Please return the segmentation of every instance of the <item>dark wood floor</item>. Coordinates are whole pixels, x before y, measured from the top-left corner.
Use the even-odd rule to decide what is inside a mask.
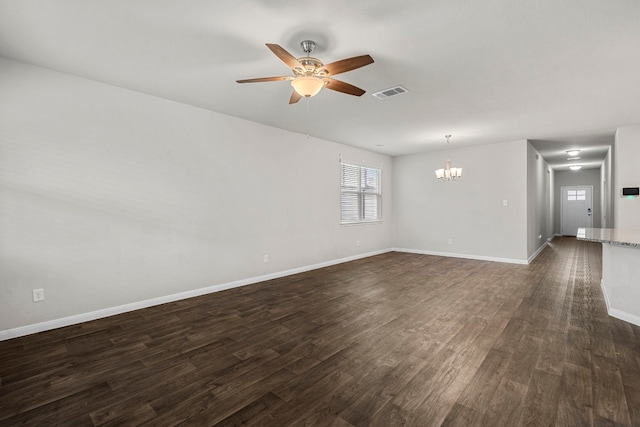
[[[640,328],[607,316],[600,288],[601,256],[600,245],[559,237],[529,266],[396,253],[390,253],[272,281],[164,305],[0,343],[0,425],[216,425],[267,425],[398,426],[402,425],[499,426],[536,425],[545,426],[640,425]]]

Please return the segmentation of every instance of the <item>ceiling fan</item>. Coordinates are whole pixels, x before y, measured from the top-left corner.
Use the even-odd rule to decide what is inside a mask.
[[[364,94],[365,90],[345,82],[332,78],[332,76],[359,68],[375,62],[370,55],[363,55],[336,61],[325,65],[318,59],[309,55],[315,49],[316,43],[310,40],[303,40],[300,45],[307,56],[297,59],[279,45],[266,43],[266,46],[279,58],[292,69],[294,76],[284,76],[268,77],[237,80],[237,83],[246,83],[279,81],[288,80],[294,89],[288,104],[296,103],[303,97],[309,98],[317,94],[323,87],[350,95],[359,96]]]

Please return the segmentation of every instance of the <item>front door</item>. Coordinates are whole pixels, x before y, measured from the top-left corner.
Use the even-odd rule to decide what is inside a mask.
[[[593,213],[592,194],[593,190],[592,186],[563,186],[561,189],[562,198],[561,207],[561,234],[568,236],[576,236],[578,228],[591,228],[593,223]]]

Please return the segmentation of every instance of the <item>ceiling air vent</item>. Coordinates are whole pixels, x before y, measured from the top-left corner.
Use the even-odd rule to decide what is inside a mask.
[[[407,89],[401,86],[397,86],[390,88],[371,94],[374,96],[379,99],[384,99],[401,94],[408,92]]]

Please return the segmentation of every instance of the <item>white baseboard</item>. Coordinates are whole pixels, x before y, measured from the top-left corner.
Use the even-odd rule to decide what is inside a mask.
[[[640,327],[640,317],[617,309],[611,308],[609,299],[604,282],[604,278],[601,281],[601,287],[606,305],[607,311],[610,316],[627,322],[635,325]]]
[[[545,241],[536,251],[536,252],[529,257],[527,261],[527,264],[529,264],[541,253],[544,248],[548,246],[548,241]]]
[[[640,317],[615,309],[612,309],[607,311],[610,316],[635,325],[640,327]]]
[[[433,251],[402,248],[393,248],[392,250],[397,252],[401,252],[419,254],[458,258],[497,262],[528,265],[527,260],[521,259],[503,258],[474,255],[460,254],[444,252]]]
[[[608,313],[612,312],[611,311],[610,305],[610,301],[608,296],[604,282],[604,279],[601,279],[601,283],[600,283],[607,310]]]
[[[183,292],[103,309],[62,318],[0,331],[0,341],[1,341],[81,323],[128,312],[153,306],[208,294],[234,288],[253,284],[321,268],[356,260],[393,251],[391,249],[384,249],[334,260],[260,276]]]

